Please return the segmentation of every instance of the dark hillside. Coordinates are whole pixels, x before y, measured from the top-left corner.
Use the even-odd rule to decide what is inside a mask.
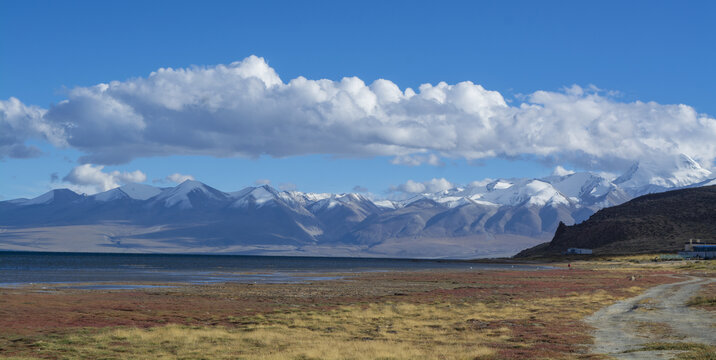
[[[683,248],[683,244],[690,239],[699,239],[710,242],[716,242],[716,186],[703,187],[684,189],[642,196],[620,205],[600,210],[583,223],[571,226],[560,224],[552,241],[520,252],[515,257],[545,256],[558,255],[570,247],[593,249],[594,254],[631,254],[665,252],[674,252]]]

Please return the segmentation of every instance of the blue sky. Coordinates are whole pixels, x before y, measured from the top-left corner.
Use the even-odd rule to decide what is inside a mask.
[[[638,140],[631,139],[618,154],[571,146],[545,147],[543,142],[515,153],[508,151],[523,133],[502,141],[508,145],[489,154],[490,146],[471,143],[450,147],[442,143],[416,151],[414,145],[388,143],[379,133],[380,146],[399,146],[398,152],[365,149],[366,137],[338,138],[337,142],[357,141],[355,147],[321,147],[321,151],[289,146],[281,153],[270,154],[296,132],[279,121],[260,149],[226,151],[226,145],[210,149],[153,143],[151,149],[117,162],[95,156],[90,164],[104,173],[142,171],[148,183],[172,185],[155,181],[174,173],[186,174],[225,191],[237,190],[266,178],[275,186],[292,184],[302,191],[347,192],[357,185],[379,195],[407,180],[424,181],[442,177],[457,185],[484,178],[547,176],[557,163],[571,169],[617,172],[631,161],[656,156],[655,143],[669,143],[679,148],[666,153],[687,152],[704,166],[712,169],[714,154],[706,141],[689,134],[702,133],[708,140],[716,111],[715,31],[712,22],[716,7],[713,2],[620,1],[578,2],[555,1],[433,2],[400,1],[322,2],[209,2],[149,1],[99,2],[3,1],[0,5],[0,101],[15,97],[24,105],[50,110],[49,123],[76,121],[81,126],[98,117],[88,112],[77,114],[57,105],[63,100],[80,105],[80,97],[70,90],[115,81],[125,83],[144,78],[159,68],[211,67],[243,60],[253,55],[262,58],[284,83],[301,76],[311,80],[328,79],[339,83],[343,77],[357,76],[368,86],[378,79],[387,79],[403,90],[426,84],[471,82],[498,93],[515,112],[524,102],[556,109],[594,95],[596,104],[610,103],[606,114],[628,114],[618,122],[633,122],[650,134],[647,151],[639,147],[632,160],[628,155]],[[60,181],[98,149],[84,142],[58,144],[35,132],[0,126],[20,145],[41,150],[28,159],[5,154],[0,161],[0,197],[30,197],[65,184]],[[708,117],[688,133],[671,137],[666,124],[678,125],[689,114],[675,114],[669,104],[683,104]],[[399,156],[419,156],[438,155],[440,165],[421,164],[416,166],[393,164]],[[575,84],[587,90],[592,84],[600,89],[562,99],[556,97]],[[621,109],[620,104],[655,102],[652,108]],[[472,120],[449,120],[460,130]],[[246,112],[227,114],[239,123]],[[440,121],[421,124],[429,133]],[[140,96],[134,93],[130,105],[137,109]],[[529,97],[540,91],[548,92],[541,100]],[[626,143],[617,136],[605,145]],[[416,103],[402,109],[414,115]],[[666,113],[658,119],[639,114]],[[320,142],[329,134],[305,140]],[[428,110],[440,120],[439,108]],[[118,146],[106,151],[128,151]],[[94,185],[74,184],[90,190]],[[145,144],[131,143],[132,150]],[[211,91],[224,92],[225,85]],[[243,132],[227,134],[240,138]],[[148,122],[150,114],[140,113]]]

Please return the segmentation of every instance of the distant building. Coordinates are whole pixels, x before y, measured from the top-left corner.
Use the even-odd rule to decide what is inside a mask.
[[[565,254],[592,254],[592,250],[591,249],[573,248],[568,248]]]
[[[691,258],[712,259],[716,258],[716,244],[701,243],[697,238],[695,243],[693,238],[684,246],[684,251],[679,252],[679,255],[684,258]]]

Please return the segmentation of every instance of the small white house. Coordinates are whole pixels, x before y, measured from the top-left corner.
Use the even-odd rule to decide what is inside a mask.
[[[566,254],[592,254],[592,250],[591,249],[575,248],[568,248],[566,252]]]

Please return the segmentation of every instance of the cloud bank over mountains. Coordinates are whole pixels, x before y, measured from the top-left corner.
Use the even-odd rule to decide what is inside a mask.
[[[498,91],[491,91],[471,82],[424,84],[415,91],[409,88],[402,90],[390,80],[379,79],[369,84],[354,76],[339,80],[311,80],[300,76],[285,83],[263,58],[252,57],[226,65],[178,69],[162,68],[148,76],[71,89],[66,100],[45,109],[23,104],[17,99],[0,100],[0,157],[29,157],[38,155],[40,150],[26,144],[29,139],[43,139],[58,147],[68,146],[86,153],[81,162],[104,165],[119,164],[141,157],[175,155],[241,156],[256,157],[264,154],[276,157],[317,154],[358,157],[382,155],[394,156],[393,163],[407,165],[442,164],[441,158],[479,158],[532,156],[555,165],[565,163],[591,170],[622,171],[635,161],[666,164],[683,152],[710,170],[716,158],[716,120],[686,105],[665,105],[652,102],[621,102],[596,89],[574,86],[559,92],[537,91],[524,97],[521,103],[507,102]]]
[[[138,170],[131,172],[125,172],[113,171],[108,173],[103,171],[104,166],[99,165],[94,167],[92,164],[83,164],[72,169],[62,180],[72,185],[74,189],[84,193],[90,193],[90,194],[113,189],[125,184],[132,183],[141,183],[147,180],[147,176],[142,171]]]
[[[390,190],[392,192],[399,192],[407,194],[428,193],[435,193],[447,190],[453,188],[455,185],[451,183],[451,182],[444,178],[434,178],[430,180],[423,182],[419,182],[411,180],[408,180],[404,183],[397,186],[393,186]]]

